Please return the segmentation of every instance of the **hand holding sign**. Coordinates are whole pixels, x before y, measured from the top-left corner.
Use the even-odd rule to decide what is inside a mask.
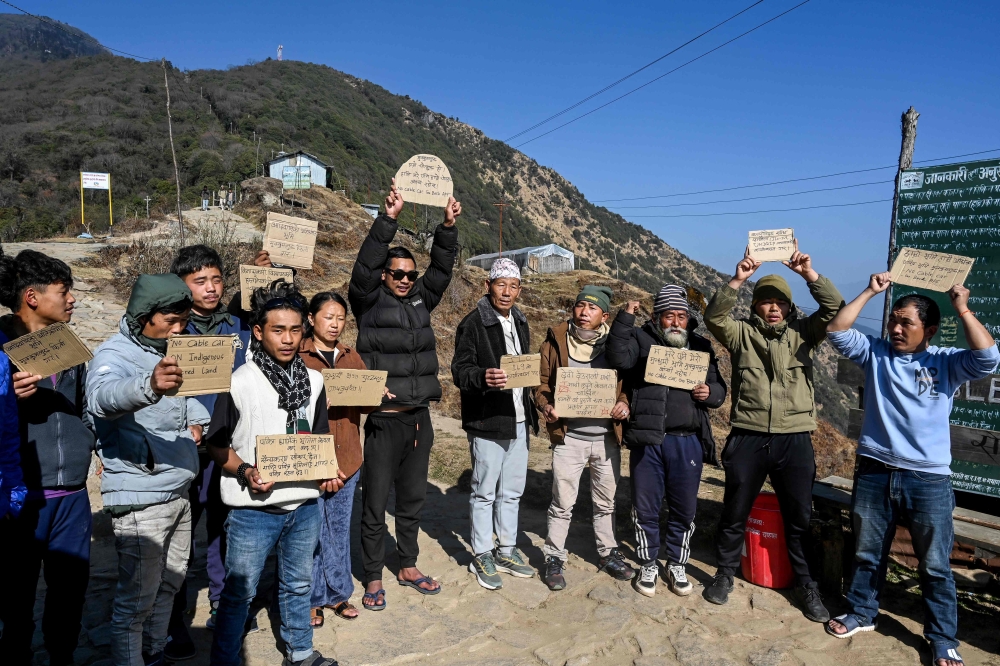
[[[448,169],[440,158],[427,154],[419,154],[412,157],[403,164],[395,175],[394,182],[397,191],[406,201],[433,206],[444,207],[448,205],[453,193],[453,183]],[[389,203],[387,198],[387,209]]]
[[[393,177],[390,191],[385,200],[386,215],[395,221],[401,212],[403,207],[404,201],[402,197],[399,193],[396,184],[396,179]]]
[[[794,231],[790,228],[785,229],[749,231],[748,255],[761,262],[776,261],[787,262],[798,248],[794,243]]]
[[[92,354],[83,342],[66,323],[59,322],[19,337],[3,345],[3,350],[18,369],[33,375],[49,376],[76,366],[92,359]]]
[[[955,285],[963,285],[975,261],[974,258],[951,254],[922,250],[910,247],[904,247],[900,251],[895,260],[890,271],[892,282],[946,293]]]
[[[611,418],[611,413],[616,403],[617,393],[617,373],[611,369],[573,368],[561,367],[557,370],[557,377],[555,391],[555,409],[562,418],[578,417],[587,418]]]
[[[233,335],[211,336],[194,336],[182,335],[173,337],[168,340],[167,357],[173,359],[177,368],[182,372],[183,383],[174,390],[168,391],[167,395],[190,396],[228,392],[230,388],[233,363],[235,354],[234,347],[237,337]]]
[[[178,390],[183,382],[183,373],[175,358],[168,356],[159,361],[159,362],[154,368],[150,378],[150,382],[151,390],[156,394],[161,396],[165,395],[169,392]]]
[[[709,353],[658,345],[650,348],[644,379],[648,382],[686,390],[690,390],[705,382],[710,360]]]
[[[521,355],[501,355],[500,369],[496,370],[487,370],[487,385],[495,387],[508,389],[534,387],[541,383],[540,377],[541,359],[541,354],[523,354]],[[504,382],[499,384],[490,384],[490,372],[504,374]]]

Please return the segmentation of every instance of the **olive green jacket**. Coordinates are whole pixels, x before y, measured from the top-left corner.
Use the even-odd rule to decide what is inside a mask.
[[[705,311],[705,325],[721,344],[730,351],[732,362],[732,399],[731,426],[761,432],[780,434],[811,431],[817,428],[813,381],[813,351],[826,339],[826,326],[844,305],[843,297],[828,278],[821,276],[809,286],[810,292],[819,305],[817,312],[800,319],[793,304],[787,320],[775,325],[769,325],[755,313],[747,320],[735,320],[729,316],[737,301],[737,291],[725,284],[712,298]]]

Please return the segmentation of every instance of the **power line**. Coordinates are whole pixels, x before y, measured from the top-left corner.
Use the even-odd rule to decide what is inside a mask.
[[[687,206],[696,206],[726,203],[730,203],[764,199],[786,197],[819,192],[842,190],[865,186],[886,184],[895,182],[892,180],[885,181],[876,181],[836,187],[815,189],[788,193],[734,199],[687,203],[660,205],[628,206],[621,206],[613,207],[614,210],[635,209],[668,208]]]
[[[798,182],[808,181],[893,168],[898,168],[898,164],[841,172],[830,174],[747,185],[662,195],[655,195],[639,197],[599,200],[595,200],[590,203],[605,203],[679,197],[710,193],[714,193],[769,186]],[[1000,151],[1000,148],[981,151],[915,161],[914,164],[918,164],[978,155]]]
[[[741,15],[765,0],[759,0],[740,11],[656,59],[610,84],[572,105],[520,132],[506,139],[505,142],[509,142],[540,127],[589,101],[666,58]]]
[[[842,207],[864,205],[878,203],[892,202],[891,198],[885,199],[859,202],[810,206],[794,208],[761,210],[755,211],[742,211],[730,212],[669,215],[638,215],[628,216],[631,218],[670,218],[693,217],[700,217],[753,214],[764,213],[796,211],[824,208]]]
[[[75,37],[84,39],[110,51],[141,60],[152,61],[159,60],[159,58],[148,58],[109,47],[86,34],[69,30],[61,24],[31,13],[5,0],[0,0],[3,4],[7,5],[20,12],[37,20],[52,26]]]
[[[606,103],[578,116],[567,122],[517,145],[515,148],[520,148],[525,145],[552,133],[600,110],[691,64],[732,43],[772,22],[808,3],[811,0],[804,1],[739,35],[659,76]]]

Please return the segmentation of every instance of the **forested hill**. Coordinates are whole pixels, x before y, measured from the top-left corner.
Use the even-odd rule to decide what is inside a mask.
[[[107,52],[95,43],[90,35],[68,25],[46,17],[47,23],[31,17],[18,14],[0,14],[0,68],[9,67],[11,59],[47,62],[47,61],[100,54]]]

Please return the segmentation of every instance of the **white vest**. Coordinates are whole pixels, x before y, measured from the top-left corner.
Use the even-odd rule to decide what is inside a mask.
[[[247,362],[233,373],[230,393],[240,417],[232,436],[231,447],[244,462],[254,464],[256,460],[256,435],[286,434],[286,412],[278,408],[278,395],[266,377],[255,363]],[[269,493],[253,493],[248,489],[241,489],[235,475],[223,471],[221,479],[221,495],[225,504],[231,507],[247,508],[274,507],[293,510],[306,501],[320,496],[319,483],[314,480],[299,482],[276,482]],[[318,371],[308,370],[311,391],[307,409],[307,416],[312,428],[317,400],[323,388],[323,377]]]

